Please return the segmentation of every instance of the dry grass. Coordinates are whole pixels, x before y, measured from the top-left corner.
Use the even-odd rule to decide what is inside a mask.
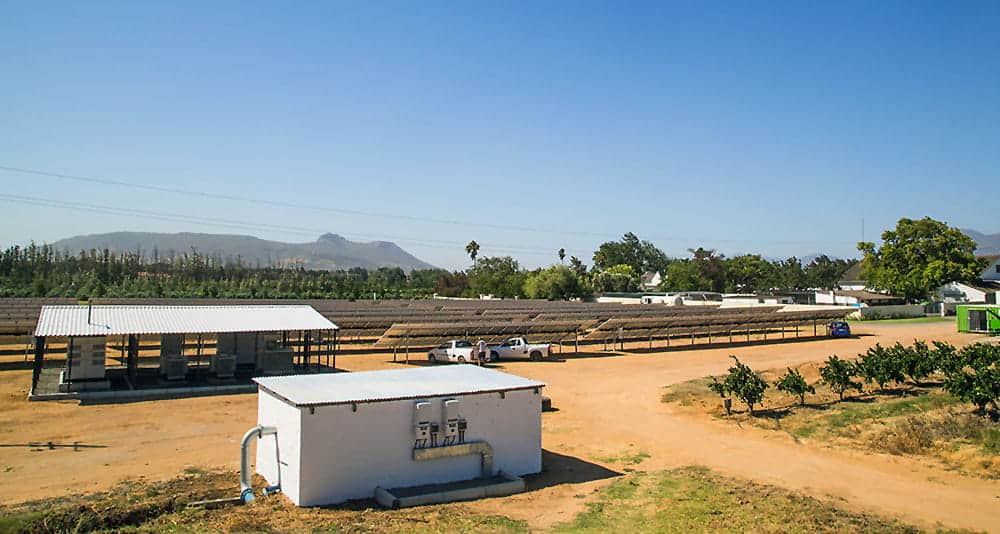
[[[33,534],[72,532],[403,532],[481,532],[496,533],[523,532],[528,527],[522,522],[499,516],[477,514],[468,505],[460,504],[389,511],[376,508],[373,501],[361,501],[334,508],[298,508],[281,495],[258,499],[247,506],[229,505],[213,509],[188,506],[190,502],[236,496],[237,473],[194,471],[185,476],[161,483],[130,482],[121,484],[110,492],[32,502],[0,508],[0,532]]]

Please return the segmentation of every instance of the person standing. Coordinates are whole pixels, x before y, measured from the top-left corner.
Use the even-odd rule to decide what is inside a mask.
[[[481,366],[485,364],[488,360],[488,347],[486,342],[482,338],[477,342],[478,364]]]

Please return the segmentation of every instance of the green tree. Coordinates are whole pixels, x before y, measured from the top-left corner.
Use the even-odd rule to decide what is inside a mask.
[[[477,256],[480,249],[480,245],[474,240],[472,240],[466,245],[465,250],[470,257],[472,261],[474,266],[475,266]]]
[[[564,248],[560,248],[558,251],[558,256],[561,264],[565,260],[566,252]]]
[[[502,257],[482,257],[469,272],[469,287],[473,295],[493,295],[499,297],[510,298],[523,296],[525,274],[520,268],[518,262],[509,256]]]
[[[995,418],[1000,414],[1000,345],[978,343],[961,348],[954,354],[955,362],[946,368],[944,387],[948,392],[965,402],[972,403],[980,413],[985,414],[990,410]]]
[[[815,388],[807,382],[803,376],[797,371],[789,367],[784,375],[779,378],[775,385],[778,390],[798,396],[800,401],[800,405],[805,405],[805,394],[810,393],[815,394]]]
[[[646,272],[663,272],[669,260],[664,252],[659,249],[649,241],[641,240],[634,234],[630,232],[624,235],[621,241],[611,241],[602,243],[594,254],[593,259],[594,270],[602,271],[614,266],[623,264],[628,265],[638,274]]]
[[[764,393],[769,386],[766,381],[749,367],[739,361],[736,356],[730,356],[734,361],[734,365],[729,368],[729,372],[724,381],[726,391],[730,392],[747,406],[750,414],[754,415],[754,407],[762,402]]]
[[[663,279],[660,284],[659,289],[662,291],[698,291],[711,290],[712,286],[712,281],[703,277],[700,268],[693,260],[685,259],[670,263],[663,274]]]
[[[742,255],[726,259],[724,263],[725,289],[730,292],[745,292],[750,293],[770,289],[775,285],[776,273],[774,265],[757,255]]]
[[[833,391],[839,395],[840,400],[844,400],[845,393],[849,390],[854,390],[861,391],[862,387],[860,383],[856,382],[854,378],[857,374],[857,370],[852,362],[841,359],[835,355],[831,355],[820,369],[821,380],[830,387]]]
[[[835,288],[845,272],[857,262],[856,260],[850,260],[832,259],[825,255],[820,255],[813,259],[804,269],[806,287],[812,288],[829,289]]]
[[[530,298],[554,300],[565,300],[584,296],[584,289],[579,278],[574,271],[563,265],[556,265],[545,269],[538,270],[527,275],[524,284],[524,293]]]
[[[904,218],[899,220],[895,229],[882,232],[883,245],[877,250],[873,242],[860,242],[857,247],[864,255],[862,262],[862,276],[870,287],[885,290],[913,301],[929,297],[937,288],[948,282],[977,280],[986,262],[975,257],[976,243],[961,231],[929,217],[918,220]]]
[[[778,262],[774,264],[775,276],[775,282],[778,287],[787,290],[801,290],[806,289],[810,286],[807,280],[806,272],[802,264],[798,258],[791,257],[783,261]]]
[[[597,273],[592,276],[592,282],[595,291],[602,292],[628,292],[637,291],[639,286],[639,276],[631,266],[626,264],[619,264],[607,268]]]
[[[884,348],[879,343],[864,353],[860,355],[856,363],[858,374],[868,383],[877,383],[880,391],[884,391],[886,385],[892,382],[899,383],[904,381],[903,366],[898,353]]]

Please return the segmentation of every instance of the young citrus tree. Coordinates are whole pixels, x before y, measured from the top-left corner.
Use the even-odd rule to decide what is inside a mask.
[[[815,388],[807,382],[803,376],[798,371],[789,367],[784,375],[778,379],[775,385],[778,390],[798,396],[800,401],[800,405],[805,405],[805,394],[810,393],[815,394]]]
[[[821,380],[830,387],[833,391],[839,395],[840,400],[844,399],[845,393],[849,390],[854,390],[861,391],[862,387],[860,383],[853,380],[857,373],[857,368],[849,361],[840,359],[837,355],[832,355],[827,360],[825,365],[820,368]]]
[[[904,381],[903,366],[898,354],[894,351],[886,349],[877,343],[865,353],[860,355],[856,365],[858,373],[867,383],[877,383],[880,391],[884,391],[886,385],[892,382],[899,383]]]
[[[1000,346],[979,343],[962,348],[955,357],[958,361],[945,371],[946,375],[944,387],[948,392],[962,400],[974,404],[979,413],[986,415],[991,407],[993,417],[1000,416]]]
[[[769,387],[766,381],[764,380],[755,372],[751,368],[740,362],[736,356],[730,356],[734,361],[734,365],[729,368],[729,373],[725,380],[725,389],[746,404],[751,415],[754,415],[754,406],[762,402],[765,390]]]

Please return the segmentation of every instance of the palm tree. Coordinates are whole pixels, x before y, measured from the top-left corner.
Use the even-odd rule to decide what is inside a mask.
[[[480,245],[474,240],[469,242],[465,248],[465,250],[469,255],[473,262],[474,267],[475,266],[476,258],[480,249]]]
[[[560,260],[560,263],[563,263],[566,254],[564,248],[560,248],[558,251],[558,256]]]

